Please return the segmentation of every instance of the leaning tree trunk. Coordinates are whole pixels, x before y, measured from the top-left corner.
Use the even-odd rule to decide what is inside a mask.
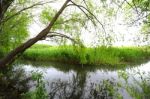
[[[62,7],[60,9],[53,18],[48,26],[44,29],[35,37],[29,40],[18,47],[10,52],[7,56],[0,60],[0,67],[4,67],[11,63],[15,58],[16,57],[21,53],[25,51],[26,49],[30,47],[34,44],[39,40],[45,37],[46,37],[46,36],[49,32],[56,21],[60,15],[67,6],[67,4],[68,4],[70,0],[66,0]]]

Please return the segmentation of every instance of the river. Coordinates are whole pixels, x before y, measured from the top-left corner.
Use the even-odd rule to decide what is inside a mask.
[[[132,98],[126,90],[125,87],[122,86],[118,88],[118,83],[120,83],[125,86],[126,84],[131,85],[135,85],[135,80],[140,82],[142,80],[140,79],[141,75],[145,78],[149,76],[150,68],[150,62],[146,62],[146,63],[134,66],[128,66],[124,68],[108,68],[104,66],[91,66],[69,65],[56,63],[46,62],[33,62],[27,61],[29,62],[23,62],[20,64],[16,65],[16,68],[20,68],[24,70],[26,75],[29,76],[33,73],[30,72],[39,72],[43,74],[43,79],[45,83],[46,90],[49,95],[49,97],[53,97],[53,99],[104,99],[114,99],[114,98],[111,94],[110,96],[111,87],[113,90],[111,93],[118,95],[116,94],[116,90],[123,98],[124,99],[132,99]],[[35,84],[30,82],[29,85],[31,86],[30,90],[34,90],[35,88]],[[137,88],[139,87],[137,84]],[[124,79],[128,78],[127,79],[127,80]]]

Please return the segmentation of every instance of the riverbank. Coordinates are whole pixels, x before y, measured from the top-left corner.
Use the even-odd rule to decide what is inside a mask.
[[[149,51],[147,47],[108,47],[102,46],[94,48],[90,48],[75,46],[77,47],[71,46],[57,46],[57,47],[45,45],[35,45],[33,46],[27,50],[25,52],[22,57],[22,59],[37,61],[46,61],[61,62],[70,64],[74,64],[91,65],[109,65],[113,66],[118,65],[135,64],[142,61],[146,60],[150,58],[150,49]]]

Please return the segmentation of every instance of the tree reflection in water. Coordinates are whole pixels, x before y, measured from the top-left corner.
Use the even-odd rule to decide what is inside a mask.
[[[98,71],[98,67],[94,66],[89,66],[83,67],[71,65],[61,64],[56,64],[44,63],[41,65],[41,63],[35,62],[35,65],[33,62],[33,64],[29,62],[30,63],[26,63],[30,65],[29,71],[32,70],[36,70],[35,67],[39,68],[37,69],[39,70],[47,72],[45,77],[46,85],[45,85],[48,95],[48,99],[116,99],[118,96],[117,82],[112,79],[109,78],[107,78],[111,80],[104,80],[103,82],[103,78],[99,77],[97,78],[101,80],[97,80],[100,82],[93,81],[89,81],[90,73],[93,72],[94,74],[97,69]],[[71,72],[69,71],[73,71],[75,72],[70,74],[73,76],[64,76],[63,73],[66,75],[71,75],[67,73]],[[53,75],[53,68],[55,72]],[[65,78],[63,77],[68,77],[70,78]],[[43,66],[42,69],[40,66]],[[58,77],[54,78],[56,77],[55,76],[60,76]],[[107,73],[107,68],[106,71]],[[62,73],[62,78],[61,76]],[[105,70],[104,68],[103,70]],[[57,74],[58,72],[58,75]]]
[[[29,91],[29,82],[31,81],[31,77],[27,77],[25,74],[24,70],[22,69],[8,69],[10,70],[6,70],[0,71],[0,99],[21,99],[23,93],[25,93]]]
[[[61,81],[60,79],[54,82],[50,83],[49,82],[49,87],[46,88],[50,89],[49,96],[50,99],[114,99],[114,98],[119,96],[118,92],[118,88],[114,86],[117,86],[117,84],[109,80],[105,80],[99,83],[100,84],[91,83],[87,88],[86,83],[86,73],[83,74],[85,75],[78,73],[77,72],[77,76],[73,75],[73,79],[68,81]]]

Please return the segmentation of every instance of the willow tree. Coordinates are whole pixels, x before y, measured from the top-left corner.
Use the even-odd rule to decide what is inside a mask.
[[[39,2],[32,4],[31,0],[26,1],[24,0],[2,0],[0,3],[0,58],[4,57],[4,55],[8,53],[8,52],[16,47],[20,44],[25,41],[28,36],[28,28],[33,16],[28,9],[33,10],[30,8],[38,7],[36,6],[41,5],[45,3]]]
[[[75,7],[79,9],[87,18],[89,20],[90,20],[95,26],[97,21],[100,25],[101,24],[101,25],[103,29],[103,26],[99,20],[98,19],[88,8],[87,1],[83,0],[73,0],[75,1],[70,0],[66,0],[60,9],[56,12],[54,16],[50,18],[49,23],[38,35],[33,38],[30,39],[16,48],[11,51],[6,56],[0,60],[0,67],[5,67],[14,61],[16,57],[17,57],[27,49],[37,42],[38,41],[43,39],[47,37],[47,36],[50,37],[58,36],[67,38],[73,40],[75,43],[76,41],[64,34],[59,33],[55,32],[53,32],[53,27],[56,26],[57,22],[58,19],[59,21],[60,16],[66,8],[71,7]],[[79,2],[79,1],[84,3],[85,6],[82,5],[75,2]],[[27,7],[26,9],[30,8],[31,7]],[[19,12],[17,13],[15,14],[17,14],[21,13]],[[0,11],[3,12],[5,11]],[[6,10],[7,12],[7,9]],[[68,25],[69,27],[69,24]]]

